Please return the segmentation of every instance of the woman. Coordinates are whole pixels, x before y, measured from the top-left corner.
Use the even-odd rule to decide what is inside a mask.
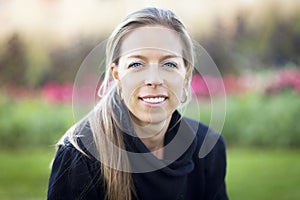
[[[158,8],[146,8],[131,14],[117,27],[108,40],[106,48],[106,61],[107,69],[105,77],[100,89],[101,98],[93,111],[84,119],[66,133],[58,144],[58,149],[52,167],[48,191],[48,199],[93,199],[126,200],[137,199],[144,200],[170,199],[174,200],[181,199],[189,200],[196,199],[228,199],[225,187],[226,159],[224,139],[218,136],[216,144],[205,158],[199,158],[198,153],[206,136],[216,138],[217,134],[213,133],[206,125],[180,115],[177,109],[187,103],[190,97],[190,84],[193,68],[193,46],[191,40],[182,23],[171,11]],[[112,84],[111,77],[114,79]]]

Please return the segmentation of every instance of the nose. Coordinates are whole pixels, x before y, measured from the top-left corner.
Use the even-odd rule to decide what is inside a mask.
[[[145,79],[145,84],[148,86],[156,86],[161,85],[163,84],[163,80],[159,71],[159,70],[158,66],[152,66],[148,71],[148,72]]]

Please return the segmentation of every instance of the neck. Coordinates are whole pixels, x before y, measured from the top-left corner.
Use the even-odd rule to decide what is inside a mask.
[[[139,126],[138,124],[134,123],[133,122],[133,127],[137,135],[142,141],[145,145],[154,155],[160,159],[164,158],[163,157],[163,153],[164,140],[165,136],[171,117],[169,117],[169,118],[163,121],[156,123],[150,123],[145,126]]]

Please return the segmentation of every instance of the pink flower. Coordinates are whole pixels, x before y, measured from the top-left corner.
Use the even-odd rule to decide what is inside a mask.
[[[56,83],[52,82],[51,82],[49,83],[48,83],[43,87],[42,92],[43,96],[48,100],[53,103],[71,103],[72,99],[72,97],[73,85],[70,84],[60,85]]]
[[[279,72],[275,77],[272,84],[268,87],[266,91],[269,92],[273,93],[282,91],[283,90],[288,88],[290,89],[294,89],[298,92],[300,92],[300,71],[296,69],[291,69],[284,69],[280,71]]]

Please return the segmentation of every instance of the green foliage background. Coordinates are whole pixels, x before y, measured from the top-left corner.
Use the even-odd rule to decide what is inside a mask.
[[[225,123],[222,132],[229,146],[246,146],[265,147],[288,148],[296,148],[300,147],[300,126],[299,122],[300,114],[300,103],[299,99],[300,95],[291,90],[273,95],[263,95],[256,93],[251,93],[239,96],[228,96],[227,101]],[[211,109],[215,109],[218,110],[218,108],[212,108],[209,103],[200,100],[199,104],[200,110],[200,114],[196,108],[196,102],[192,102],[192,106],[188,107],[187,114],[189,116],[209,124],[211,117]],[[223,105],[216,105],[217,107]]]
[[[227,105],[226,118],[222,133],[224,136],[229,146],[279,147],[284,148],[300,147],[300,126],[299,122],[300,116],[300,107],[299,94],[292,91],[288,91],[271,95],[261,95],[256,93],[252,93],[241,96],[229,96],[227,100]],[[35,100],[29,99],[21,101],[17,101],[2,97],[0,99],[0,147],[15,147],[42,146],[53,145],[66,130],[74,123],[71,106],[63,104],[48,104],[40,100]],[[211,115],[210,110],[212,109],[210,104],[205,100],[199,100],[200,112],[195,108],[196,104],[194,100],[187,108],[186,114],[189,116],[209,124]]]
[[[16,101],[2,96],[0,99],[0,144],[1,148],[19,148],[36,146],[37,147],[43,147],[55,144],[59,138],[71,125],[73,121],[71,106],[62,104],[52,105],[46,103],[40,100],[34,99],[28,99],[20,101]]]

